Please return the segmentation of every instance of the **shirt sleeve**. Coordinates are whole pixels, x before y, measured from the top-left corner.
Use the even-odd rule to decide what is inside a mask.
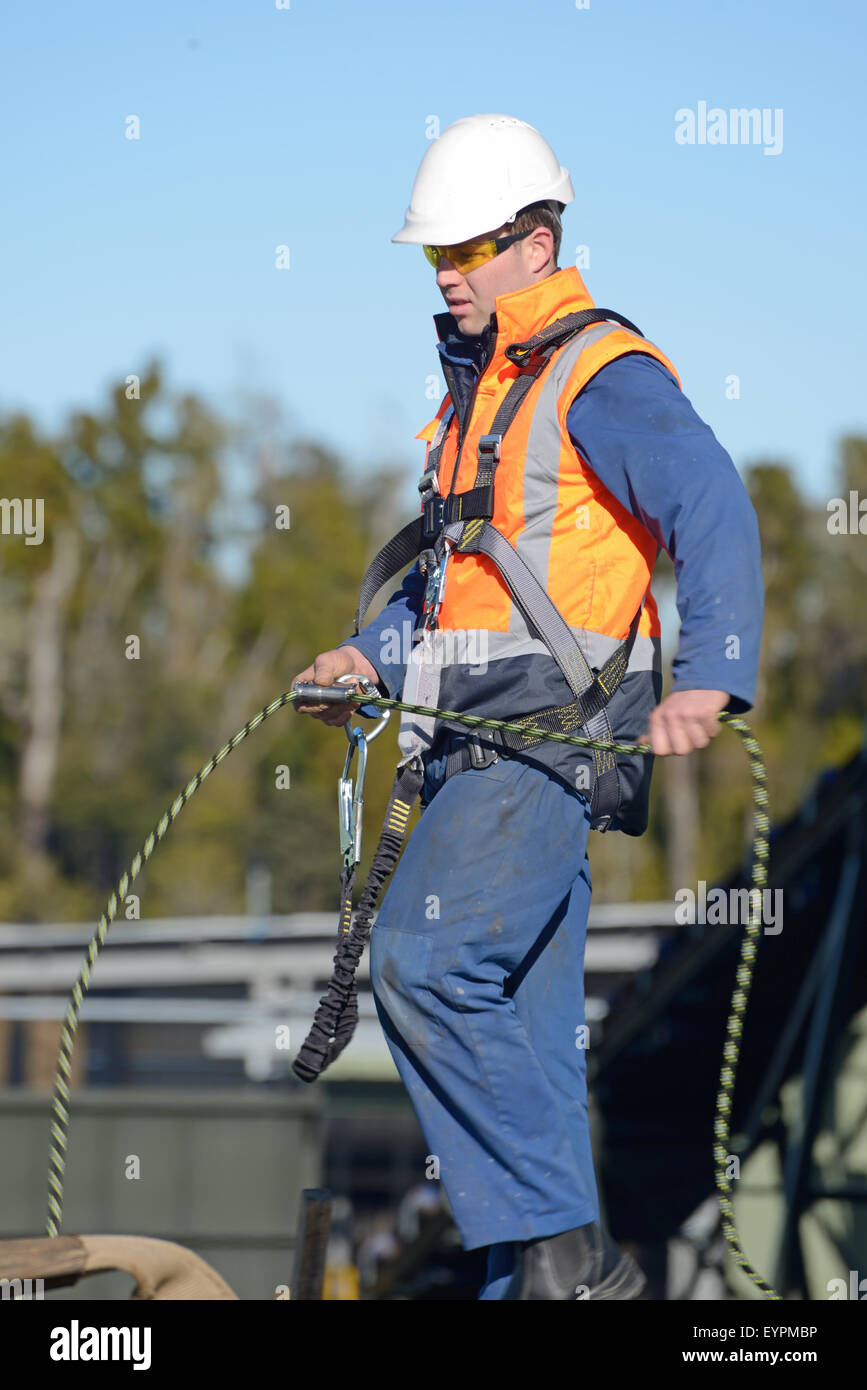
[[[566,426],[579,454],[613,496],[640,521],[672,558],[677,584],[677,605],[681,620],[678,652],[672,664],[675,690],[712,689],[729,692],[729,711],[741,713],[753,705],[758,668],[764,600],[758,520],[753,505],[732,461],[707,424],[701,420],[669,371],[648,354],[628,354],[605,365],[571,403]]]
[[[405,577],[400,589],[391,595],[387,604],[372,622],[366,625],[357,636],[347,637],[339,646],[350,645],[360,651],[379,673],[381,685],[385,687],[388,699],[398,698],[404,682],[407,665],[412,648],[412,634],[420,618],[426,581],[417,560]]]

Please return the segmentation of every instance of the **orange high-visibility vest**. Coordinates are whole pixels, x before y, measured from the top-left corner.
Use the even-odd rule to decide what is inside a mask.
[[[531,389],[503,442],[497,475],[492,522],[543,581],[550,597],[572,628],[622,641],[645,595],[645,606],[638,626],[639,637],[660,635],[659,621],[649,582],[659,547],[648,531],[604,486],[578,454],[566,428],[566,416],[577,395],[606,363],[632,351],[653,355],[680,381],[670,361],[654,344],[617,325],[591,326],[559,351]],[[497,336],[494,352],[477,385],[457,475],[458,421],[452,417],[440,459],[439,476],[442,494],[465,491],[474,485],[479,437],[486,434],[518,370],[503,355],[510,343],[525,341],[554,320],[595,306],[576,267],[559,271],[535,285],[500,297],[496,301]],[[451,557],[443,601],[438,614],[438,628],[505,635],[523,625],[494,563],[484,555],[456,554]],[[426,457],[450,398],[445,398],[435,418],[416,435],[428,441]],[[507,655],[508,642],[497,641],[497,654]],[[595,651],[606,650],[610,644],[596,644]]]

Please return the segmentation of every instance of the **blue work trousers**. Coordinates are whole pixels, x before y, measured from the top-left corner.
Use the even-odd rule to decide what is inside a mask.
[[[590,814],[587,798],[547,772],[503,756],[488,768],[470,768],[442,781],[443,760],[429,764],[424,795],[428,800],[392,879],[371,935],[371,980],[377,1010],[393,1059],[410,1097],[466,1250],[490,1245],[487,1281],[479,1298],[500,1298],[511,1271],[516,1242],[558,1233],[600,1218],[588,1122],[584,998],[584,954],[591,885],[587,848]]]

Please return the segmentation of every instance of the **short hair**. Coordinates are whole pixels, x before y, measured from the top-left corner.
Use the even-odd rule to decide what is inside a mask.
[[[549,227],[553,235],[553,250],[555,266],[557,266],[562,236],[561,214],[565,205],[556,200],[543,200],[526,206],[517,212],[512,228],[513,233],[527,232],[539,226]]]

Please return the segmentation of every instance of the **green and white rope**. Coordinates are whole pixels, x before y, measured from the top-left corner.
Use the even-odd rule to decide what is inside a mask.
[[[761,751],[747,722],[723,712],[717,717],[740,735],[749,760],[753,787],[753,856],[749,919],[744,933],[727,1024],[714,1127],[714,1164],[724,1235],[735,1261],[768,1299],[779,1300],[781,1296],[754,1269],[743,1252],[734,1219],[731,1179],[727,1175],[731,1129],[731,1112],[743,1025],[761,932],[761,905],[767,880],[769,816],[766,775]],[[74,1042],[92,971],[124,895],[189,799],[220,762],[270,716],[296,700],[295,690],[283,693],[249,720],[203,767],[176,798],[146,840],[112,894],[90,942],[68,1004],[60,1040],[52,1104],[47,1235],[59,1236],[62,1228],[63,1183],[68,1137],[71,1064]],[[530,738],[629,755],[652,755],[651,746],[600,741],[509,722],[377,697],[358,697],[361,704],[459,723],[470,728],[512,732]]]

